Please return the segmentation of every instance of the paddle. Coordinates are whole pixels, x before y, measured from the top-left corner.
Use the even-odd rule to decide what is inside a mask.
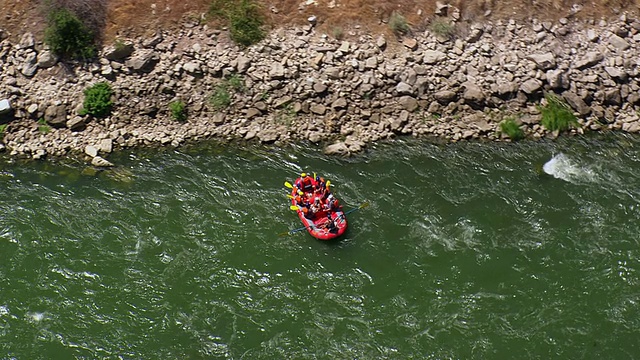
[[[369,206],[369,202],[363,202],[359,207],[351,209],[346,212],[343,213],[342,216],[345,216],[360,209],[361,209],[365,208]]]
[[[345,216],[358,210],[361,209],[365,208],[369,206],[369,202],[364,202],[364,203],[359,206],[359,207],[351,209],[346,212],[343,213],[342,216]],[[306,226],[300,228],[294,229],[284,233],[280,233],[279,236],[282,236],[291,235],[304,230],[308,228]],[[292,208],[296,206],[292,205],[290,208],[293,210],[296,210]]]
[[[287,181],[285,181],[284,184],[285,187],[292,189],[293,187],[294,186]]]
[[[281,236],[292,235],[296,233],[307,229],[307,227],[302,227],[300,228],[295,229],[288,231],[290,232],[280,233],[279,236]],[[311,225],[310,227],[312,227]]]

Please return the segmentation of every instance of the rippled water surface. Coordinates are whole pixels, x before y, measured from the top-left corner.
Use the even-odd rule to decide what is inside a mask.
[[[325,359],[561,358],[628,359],[640,357],[640,205],[640,140],[631,137],[613,136],[604,138],[570,138],[552,142],[507,144],[471,143],[437,145],[411,141],[378,145],[359,157],[344,159],[320,155],[316,148],[262,149],[226,149],[216,145],[157,153],[120,153],[111,158],[120,166],[94,175],[80,164],[13,164],[2,160],[0,182],[0,359],[136,358],[141,359]],[[292,181],[301,170],[319,172],[334,184],[334,191],[348,210],[368,201],[371,205],[349,215],[349,230],[340,242],[320,242],[303,232],[290,236],[278,235],[301,225],[289,208],[283,181]]]

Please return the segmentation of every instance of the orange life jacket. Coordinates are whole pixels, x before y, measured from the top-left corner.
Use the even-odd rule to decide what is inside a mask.
[[[301,179],[302,190],[306,192],[309,191],[311,191],[313,188],[313,182],[310,176],[307,176]]]

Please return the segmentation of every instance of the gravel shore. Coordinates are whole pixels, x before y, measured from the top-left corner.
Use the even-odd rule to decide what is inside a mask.
[[[515,119],[530,140],[556,135],[540,125],[539,105],[544,104],[544,93],[555,93],[569,105],[580,120],[569,134],[608,130],[640,132],[640,82],[638,78],[640,63],[640,20],[624,14],[612,22],[563,19],[553,23],[536,21],[521,23],[513,20],[457,25],[455,34],[430,30],[399,38],[354,31],[341,40],[317,32],[312,25],[275,31],[259,44],[243,49],[230,42],[226,33],[193,23],[185,23],[180,31],[158,33],[152,38],[126,39],[117,49],[111,45],[102,50],[99,59],[90,63],[62,63],[28,32],[15,45],[0,31],[0,117],[6,125],[2,148],[13,156],[39,158],[84,155],[97,166],[109,165],[108,154],[116,149],[145,146],[173,146],[206,139],[243,140],[277,145],[294,141],[307,140],[325,145],[326,153],[345,155],[361,151],[369,143],[396,136],[436,137],[448,141],[474,140],[510,141],[500,130],[500,123],[508,118]],[[115,107],[109,117],[99,119],[81,114],[85,88],[99,82],[108,82],[114,90]],[[187,121],[173,120],[168,103],[179,101],[186,103]],[[229,96],[222,106],[211,98],[224,95]],[[441,20],[453,26],[457,19],[447,16]]]

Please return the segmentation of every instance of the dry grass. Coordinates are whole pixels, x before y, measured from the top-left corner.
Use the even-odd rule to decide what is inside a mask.
[[[427,22],[434,13],[436,0],[316,0],[317,5],[300,6],[307,0],[256,0],[261,6],[267,20],[273,27],[306,24],[308,16],[315,15],[318,19],[318,28],[330,34],[336,28],[344,29],[345,35],[357,25],[366,31],[379,32],[388,32],[387,22],[391,14],[395,11],[403,15],[411,26],[420,26]],[[575,4],[580,4],[584,8],[574,17],[583,18],[609,18],[617,15],[621,11],[636,13],[640,10],[640,0],[523,0],[519,1],[503,0],[441,0],[460,9],[463,21],[482,21],[487,11],[491,11],[490,19],[529,19],[533,17],[543,20],[552,20],[570,16],[570,9]],[[106,13],[106,21],[100,24],[100,19],[94,19],[96,24],[103,27],[103,33],[106,39],[112,39],[117,36],[145,35],[154,32],[158,28],[169,28],[177,25],[183,19],[198,19],[208,11],[210,0],[90,0],[85,3],[104,3],[107,7],[100,10],[102,14]],[[27,29],[36,33],[37,36],[42,34],[44,23],[42,0],[0,0],[0,10],[4,15],[0,27],[16,36]],[[59,2],[75,3],[78,7],[84,1],[76,0],[55,0]]]

